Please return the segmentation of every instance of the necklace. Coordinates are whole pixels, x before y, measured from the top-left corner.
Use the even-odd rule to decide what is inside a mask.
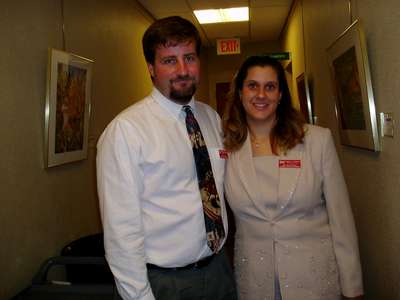
[[[269,141],[269,139],[265,139],[261,140],[257,139],[251,134],[250,135],[250,140],[252,144],[254,147],[259,148],[264,145],[268,145]]]

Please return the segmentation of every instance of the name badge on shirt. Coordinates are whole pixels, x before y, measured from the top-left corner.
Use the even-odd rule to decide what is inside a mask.
[[[301,168],[301,160],[279,160],[279,168]]]
[[[224,149],[220,149],[219,151],[218,149],[219,155],[219,157],[222,159],[226,159],[224,160],[228,159],[228,151]]]

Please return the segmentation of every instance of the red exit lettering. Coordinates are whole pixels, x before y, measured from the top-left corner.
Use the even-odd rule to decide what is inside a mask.
[[[236,40],[221,40],[220,43],[220,52],[223,53],[237,53],[239,48],[239,42]]]

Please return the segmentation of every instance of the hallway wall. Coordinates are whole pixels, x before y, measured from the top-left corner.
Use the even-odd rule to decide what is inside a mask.
[[[400,95],[400,76],[399,72],[400,68],[400,1],[390,0],[380,2],[369,0],[358,0],[355,4],[355,16],[363,21],[368,46],[372,81],[377,112],[392,112],[395,119],[395,138],[386,137],[382,138],[382,152],[378,155],[348,149],[343,152],[343,161],[351,193],[353,197],[359,225],[361,251],[365,276],[365,284],[369,299],[400,299],[399,281],[400,275],[400,262],[398,255],[400,244],[399,232],[400,228],[400,141],[399,137]]]
[[[152,86],[143,57],[140,43],[143,32],[152,21],[132,0],[98,1],[93,0],[87,1],[69,0],[64,2],[66,50],[94,60],[92,92],[92,109],[89,156],[87,160],[47,169],[43,168],[44,113],[48,48],[62,49],[62,35],[61,0],[14,0],[4,0],[0,10],[0,35],[2,39],[0,50],[0,130],[1,141],[0,186],[1,193],[0,226],[0,299],[7,299],[27,285],[43,260],[50,256],[58,254],[63,245],[72,240],[101,230],[95,186],[95,145],[98,137],[108,122],[121,110],[148,93]]]
[[[326,49],[351,22],[347,0],[335,1],[300,0],[293,15],[299,17],[303,16],[304,26],[304,45],[305,49],[304,68],[312,81],[312,85],[315,113],[318,117],[318,124],[331,129],[335,138],[345,177],[347,182],[359,236],[360,249],[363,268],[366,299],[400,299],[400,292],[398,288],[398,279],[400,275],[400,261],[397,254],[400,244],[399,234],[400,224],[400,204],[398,200],[400,192],[400,157],[399,122],[395,123],[395,138],[382,138],[382,152],[376,153],[340,145],[334,106],[333,88],[329,71]],[[400,2],[393,0],[381,2],[369,0],[351,0],[352,20],[361,19],[366,36],[376,108],[377,112],[392,112],[396,122],[400,114],[400,92],[397,88],[400,78],[398,71],[400,67],[400,39]]]

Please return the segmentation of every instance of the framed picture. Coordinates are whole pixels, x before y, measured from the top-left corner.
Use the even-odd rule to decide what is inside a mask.
[[[365,38],[359,21],[355,21],[345,30],[327,50],[328,54],[330,67],[336,96],[336,113],[339,125],[340,138],[342,144],[366,149],[373,151],[380,151],[380,147],[376,113],[367,52]]]
[[[313,124],[313,114],[312,103],[310,93],[309,84],[307,78],[307,76],[303,73],[296,78],[297,89],[300,107],[301,112],[303,115],[307,123],[312,124]]]
[[[87,159],[91,91],[92,69],[93,61],[76,55],[54,49],[50,49],[49,54],[47,88],[45,115],[45,167],[51,167],[75,161]]]

